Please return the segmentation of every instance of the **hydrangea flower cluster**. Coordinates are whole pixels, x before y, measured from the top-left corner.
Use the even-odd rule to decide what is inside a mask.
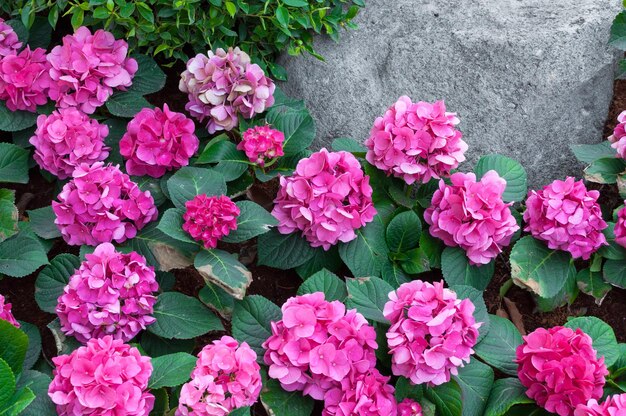
[[[402,402],[398,403],[397,410],[398,416],[423,416],[422,409],[419,403],[412,400],[406,397]]]
[[[617,394],[608,397],[603,403],[599,403],[594,399],[589,400],[588,404],[578,405],[573,415],[576,416],[622,416],[626,415],[626,394]]]
[[[447,185],[442,179],[439,184],[439,189],[434,193],[431,206],[425,211],[424,216],[427,223],[431,225],[429,229],[431,235],[440,239],[448,246],[454,247],[458,246],[464,250],[471,264],[478,265],[490,263],[510,242],[512,237],[519,227],[510,210],[511,203],[503,203],[502,197],[507,182],[494,171],[489,171],[478,181],[473,173],[455,173],[450,177],[451,185]]]
[[[280,178],[280,186],[272,213],[279,222],[278,229],[283,235],[299,230],[313,247],[322,247],[326,250],[340,242],[348,242],[356,238],[355,230],[372,221],[376,213],[372,200],[372,188],[369,183],[369,177],[364,174],[359,162],[350,152],[329,152],[324,148],[308,157],[300,160],[293,175]]]
[[[191,375],[192,380],[184,385],[181,390],[178,408],[176,412],[176,416],[185,416],[189,415],[200,416],[221,416],[229,414],[234,409],[253,405],[257,400],[262,387],[261,383],[260,366],[256,363],[257,354],[244,342],[239,345],[237,341],[229,336],[223,336],[220,340],[216,340],[211,344],[205,346],[198,356],[197,364]]]
[[[55,365],[52,382],[49,387],[48,394],[56,407],[59,416],[89,415],[96,416],[124,415],[133,416],[148,416],[154,405],[155,398],[148,390],[148,384],[152,371],[152,365],[149,357],[141,356],[138,349],[125,344],[120,340],[114,340],[110,335],[103,338],[90,340],[86,345],[75,350],[69,355],[61,355],[52,359]]]
[[[617,221],[615,225],[614,231],[615,237],[615,242],[622,246],[626,248],[626,205],[618,210],[617,215]]]
[[[88,114],[92,114],[98,107],[102,106],[113,93],[114,88],[124,90],[132,85],[132,79],[138,68],[137,61],[127,57],[128,45],[124,40],[116,40],[112,34],[103,30],[97,30],[93,35],[88,28],[83,26],[77,29],[74,34],[63,37],[62,44],[53,48],[47,58],[51,65],[50,74],[55,85],[50,91],[50,97],[57,102],[57,107],[76,107]]]
[[[375,366],[376,360],[374,351],[377,347],[375,330],[362,315],[354,310],[346,311],[344,304],[338,301],[327,302],[322,292],[289,298],[282,307],[282,320],[271,323],[272,335],[262,344],[265,349],[264,361],[269,367],[269,376],[279,380],[282,387],[288,391],[300,391],[318,400],[324,399],[326,393],[333,389],[347,390],[340,383],[346,378],[358,379],[358,374],[366,373]]]
[[[434,103],[422,102],[413,103],[409,97],[403,96],[381,116],[376,119],[369,136],[364,145],[369,149],[366,155],[367,161],[387,173],[403,179],[408,185],[417,182],[427,183],[430,179],[448,176],[451,170],[457,168],[459,164],[465,160],[464,154],[469,147],[462,139],[462,133],[454,127],[460,122],[455,113],[446,112],[444,101],[438,101]]]
[[[394,375],[407,377],[415,384],[439,385],[449,381],[451,375],[458,375],[458,367],[463,367],[465,362],[469,362],[478,337],[478,329],[482,323],[476,323],[473,315],[475,308],[470,299],[458,299],[456,293],[444,287],[443,281],[432,283],[416,280],[401,285],[397,290],[389,294],[389,300],[385,305],[383,314],[391,323],[387,336],[389,351],[392,356],[392,370]]]
[[[258,165],[263,168],[266,163],[274,160],[279,157],[284,155],[283,149],[284,135],[281,131],[272,129],[268,125],[252,127],[245,131],[241,141],[236,148],[244,151],[250,162]]]
[[[58,299],[56,310],[61,325],[61,329],[65,334],[74,336],[79,342],[86,343],[92,338],[101,338],[108,335],[126,342],[132,339],[143,329],[154,322],[153,307],[156,302],[155,294],[159,288],[153,267],[147,265],[144,257],[134,252],[127,254],[117,252],[111,243],[103,243],[96,247],[92,254],[87,254],[79,269],[72,275],[62,294]]]
[[[13,304],[9,303],[5,303],[5,297],[2,295],[0,295],[0,320],[4,320],[8,322],[18,328],[21,326],[14,317],[11,310]]]
[[[224,130],[228,131],[237,126],[239,113],[248,120],[273,105],[274,99],[275,84],[258,65],[252,64],[249,56],[238,48],[229,48],[227,52],[220,48],[214,53],[210,50],[207,55],[199,54],[187,61],[187,69],[182,73],[179,88],[183,92],[187,93],[189,101],[185,108],[196,118],[201,122],[207,119],[207,129],[211,134],[217,131]]]
[[[82,164],[75,169],[71,179],[63,188],[56,201],[51,202],[56,217],[55,222],[65,241],[71,245],[81,245],[85,244],[95,246],[100,243],[115,241],[119,243],[133,237],[147,224],[157,218],[158,214],[154,201],[149,191],[142,192],[137,184],[131,181],[128,175],[121,172],[117,166],[106,165],[102,162],[97,162],[92,165]]]
[[[232,231],[237,229],[237,221],[240,211],[236,204],[229,198],[225,195],[208,197],[206,194],[200,194],[185,203],[186,211],[183,215],[184,222],[182,226],[183,230],[189,233],[194,240],[203,242],[203,244],[208,250],[217,247],[217,242]]]
[[[549,248],[567,251],[575,258],[589,259],[596,250],[607,243],[602,231],[608,225],[602,218],[601,209],[597,201],[600,194],[597,190],[588,191],[582,180],[577,181],[572,177],[567,177],[565,181],[556,180],[539,191],[530,191],[526,203],[527,208],[523,216],[527,225],[524,230],[531,232],[534,237],[547,243]]]
[[[19,53],[7,55],[0,60],[0,100],[5,101],[8,109],[12,111],[23,110],[35,112],[37,105],[42,105],[47,102],[49,93],[54,85],[49,74],[50,65],[46,60],[46,51],[40,47],[32,51],[28,46]]]
[[[619,158],[626,159],[626,111],[624,111],[619,114],[617,119],[618,123],[614,129],[613,134],[607,138],[612,143],[611,147],[615,149]]]
[[[199,141],[195,134],[195,127],[193,121],[181,113],[170,111],[168,105],[164,104],[163,110],[157,108],[153,109],[147,108],[142,109],[129,123],[126,132],[120,141],[120,153],[127,160],[126,169],[129,174],[139,176],[147,175],[157,178],[163,176],[167,171],[188,165],[190,159],[198,149]]]
[[[370,369],[362,373],[353,373],[342,380],[339,386],[333,388],[326,394],[324,402],[324,409],[321,416],[351,416],[355,415],[364,416],[378,416],[382,415],[391,416],[397,415],[397,404],[394,394],[395,388],[388,383],[389,377],[382,376],[375,367]]]
[[[527,389],[526,395],[536,401],[538,405],[553,413],[563,416],[570,416],[578,405],[585,404],[591,399],[598,399],[602,397],[605,377],[608,373],[603,357],[598,358],[592,346],[592,339],[580,329],[575,330],[563,327],[554,327],[549,329],[539,328],[523,338],[524,342],[516,350],[516,361],[518,365],[518,375],[521,382]]]
[[[13,28],[2,19],[0,17],[0,58],[4,57],[8,55],[15,55],[22,45],[19,41],[18,37]]]
[[[75,108],[62,108],[47,115],[40,115],[37,119],[37,128],[34,135],[29,142],[35,147],[34,158],[40,167],[61,179],[65,179],[71,176],[76,167],[84,163],[89,165],[95,162],[105,160],[109,153],[109,149],[104,143],[105,137],[109,134],[109,129],[105,124],[101,124],[96,120],[91,119],[85,114]]]

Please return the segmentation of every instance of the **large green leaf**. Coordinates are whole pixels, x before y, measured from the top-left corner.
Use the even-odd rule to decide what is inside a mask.
[[[495,260],[489,263],[481,266],[471,265],[464,250],[457,247],[446,247],[443,251],[441,257],[441,266],[443,277],[448,285],[466,285],[471,286],[479,290],[485,290],[492,278],[495,270]]]
[[[62,236],[58,228],[54,222],[56,218],[51,206],[45,207],[27,211],[29,219],[33,232],[43,239],[52,239]]]
[[[463,412],[462,411],[463,405],[461,388],[454,379],[449,382],[432,388],[425,389],[425,396],[434,403],[437,409],[437,416],[462,416]]]
[[[348,243],[339,245],[339,253],[341,258],[348,267],[355,277],[376,276],[380,275],[384,263],[388,261],[388,248],[385,239],[385,228],[380,215],[376,215],[373,221],[365,226],[356,230],[357,238]]]
[[[167,180],[167,186],[171,200],[177,208],[184,208],[186,202],[201,194],[205,194],[208,196],[217,196],[226,194],[227,190],[226,184],[223,176],[219,173],[209,169],[190,167],[183,167]]]
[[[188,380],[197,360],[195,356],[182,352],[165,355],[154,358],[151,361],[153,368],[149,383],[149,389],[157,389],[163,387],[175,387],[184,383]]]
[[[219,319],[209,309],[196,299],[177,292],[167,292],[158,296],[153,315],[156,319],[156,322],[149,326],[148,330],[153,333],[164,338],[170,339],[174,338],[179,339],[191,339],[211,331],[221,331],[224,329]]]
[[[14,374],[17,375],[21,373],[28,346],[28,338],[25,333],[8,322],[4,320],[0,320],[0,358],[4,360],[9,366]]]
[[[597,159],[608,157],[615,157],[617,151],[611,147],[611,143],[608,141],[603,141],[596,144],[588,144],[572,145],[571,148],[576,158],[581,162],[589,164],[593,163]]]
[[[297,390],[292,392],[288,392],[282,389],[279,382],[273,379],[269,379],[264,385],[264,389],[261,395],[261,401],[268,411],[271,416],[309,416],[313,410],[314,402],[310,397],[303,396],[301,392]]]
[[[394,290],[391,285],[379,278],[375,277],[363,277],[361,278],[347,279],[346,283],[348,292],[348,298],[345,304],[350,308],[356,308],[365,318],[382,323],[390,323],[383,315],[384,304],[389,300],[388,295]]]
[[[307,109],[295,109],[282,106],[279,107],[273,107],[267,112],[266,120],[274,128],[283,132],[285,137],[283,149],[286,156],[297,153],[307,148],[313,142],[316,132],[314,121]]]
[[[106,106],[110,113],[115,116],[125,118],[132,118],[144,108],[154,108],[141,94],[134,92],[121,92],[121,91],[113,94],[106,102]]]
[[[141,332],[141,341],[140,346],[142,347],[146,354],[153,358],[178,353],[185,353],[190,354],[195,348],[195,339],[166,339],[158,336],[148,331]]]
[[[154,60],[153,58],[145,55],[133,55],[132,57],[138,62],[138,69],[133,78],[132,85],[129,89],[130,92],[142,95],[153,93],[161,90],[165,86],[166,76],[159,66]]]
[[[20,416],[56,416],[57,414],[55,406],[48,395],[48,389],[52,379],[47,375],[38,371],[30,370],[26,370],[21,376],[17,385],[17,388],[25,388],[27,385],[29,389],[31,389],[35,396],[35,398],[20,414]]]
[[[589,267],[577,272],[576,280],[578,288],[584,293],[593,297],[597,305],[601,305],[604,299],[611,289],[611,285],[604,281],[601,273],[597,272],[592,272]]]
[[[504,378],[495,381],[486,406],[484,412],[484,416],[504,416],[513,405],[520,404],[533,403],[533,400],[527,397],[526,393],[526,389],[517,378]]]
[[[16,380],[12,370],[8,364],[4,359],[0,358],[0,410],[4,408],[5,405],[7,405],[15,390],[16,384]]]
[[[156,206],[158,207],[162,205],[166,201],[166,197],[161,187],[161,178],[154,178],[147,175],[145,176],[132,176],[131,180],[136,183],[143,192],[148,191],[152,197]]]
[[[232,181],[240,177],[248,168],[251,164],[245,153],[237,149],[237,146],[228,139],[228,136],[224,135],[212,139],[208,144],[196,162],[196,164],[211,163],[216,163],[214,170],[222,174],[226,181]]]
[[[614,260],[626,260],[626,248],[623,247],[615,241],[615,235],[614,233],[615,223],[611,222],[606,223],[608,226],[602,231],[607,241],[608,245],[604,245],[599,248],[597,252],[598,254],[607,259]]]
[[[22,277],[31,274],[43,265],[48,264],[47,255],[42,245],[35,238],[31,238],[26,232],[21,232],[0,243],[0,274],[3,274],[14,277]]]
[[[0,130],[2,131],[13,132],[23,130],[34,125],[38,115],[32,112],[19,110],[14,112],[8,109],[4,101],[0,101]],[[4,153],[0,150],[0,154]]]
[[[198,297],[203,303],[223,317],[230,320],[234,306],[234,299],[230,294],[220,287],[211,283],[207,283],[199,292]]]
[[[250,201],[239,201],[236,204],[240,210],[240,214],[237,218],[237,229],[232,231],[222,239],[224,242],[235,243],[243,242],[269,231],[273,227],[279,223],[269,212],[259,205]]]
[[[457,285],[449,287],[457,294],[459,299],[469,299],[473,304],[475,308],[473,315],[476,321],[482,324],[479,329],[479,336],[477,342],[480,342],[484,337],[488,335],[490,328],[490,317],[483,296],[483,292],[473,287],[465,285]]]
[[[493,154],[481,157],[477,163],[475,168],[475,172],[478,180],[487,172],[494,169],[500,176],[506,180],[506,188],[502,196],[504,201],[520,201],[525,198],[527,191],[527,175],[525,170],[520,163],[510,158],[501,155]]]
[[[483,411],[486,407],[494,380],[494,372],[489,366],[484,364],[473,357],[470,362],[458,370],[458,375],[454,377],[461,389],[463,405],[462,416],[468,416],[483,415]]]
[[[387,227],[386,232],[386,240],[390,251],[401,253],[417,247],[419,242],[421,230],[421,222],[417,214],[413,211],[406,211],[400,213],[393,218]]]
[[[19,183],[27,183],[29,179],[28,174],[28,167],[29,151],[21,148],[13,144],[7,143],[0,143],[0,182]],[[0,113],[0,121],[2,117]]]
[[[610,34],[609,43],[613,46],[621,50],[626,50],[626,11],[623,11],[617,15],[613,21]]]
[[[63,253],[56,256],[39,274],[35,283],[35,298],[38,305],[44,312],[55,313],[58,298],[62,295],[64,288],[68,283],[71,276],[80,265],[80,261],[78,257],[67,253]]]
[[[207,282],[217,285],[237,299],[243,299],[246,291],[252,280],[252,275],[248,269],[242,264],[238,260],[235,256],[225,251],[216,249],[210,250],[202,250],[196,256],[194,262],[194,266]]]
[[[184,221],[183,217],[185,210],[181,208],[171,208],[166,211],[161,218],[157,227],[160,231],[177,240],[191,244],[198,244],[195,240],[191,238],[190,234],[183,230]]]
[[[7,189],[0,189],[0,242],[1,242],[14,235],[18,232],[18,225],[19,215],[17,207],[15,205],[15,191]]]
[[[574,329],[579,328],[592,338],[592,344],[599,357],[603,356],[607,367],[611,367],[618,359],[620,355],[619,347],[616,338],[615,334],[611,326],[600,319],[592,316],[585,316],[571,319],[563,326]]]
[[[326,269],[332,272],[338,272],[343,265],[343,263],[339,255],[337,246],[333,246],[327,251],[322,248],[314,248],[314,254],[311,258],[301,265],[296,267],[296,272],[301,278],[306,279],[310,276],[323,269]]]
[[[606,260],[603,267],[603,272],[604,280],[609,283],[620,288],[626,288],[626,260]]]
[[[146,227],[132,239],[128,240],[126,244],[128,248],[139,253],[145,257],[148,264],[154,266],[157,270],[164,271],[168,271],[174,269],[181,269],[193,264],[191,259],[192,255],[197,249],[197,245],[187,244],[172,238],[160,231],[154,222]]]
[[[283,270],[294,268],[303,264],[314,256],[315,251],[299,232],[295,232],[290,234],[282,234],[278,231],[273,229],[268,232],[259,236],[257,240],[258,258],[258,264],[272,267]]]
[[[32,324],[25,322],[20,321],[20,329],[27,335],[28,341],[28,345],[23,364],[23,369],[27,370],[33,367],[33,366],[39,358],[41,354],[42,346],[42,342],[40,333],[38,327]]]
[[[233,310],[232,325],[232,335],[240,342],[247,342],[252,349],[257,353],[257,361],[263,364],[263,356],[265,351],[262,345],[271,335],[271,322],[278,322],[283,317],[280,308],[264,297],[257,295],[252,295],[245,298],[241,301],[237,301]]]
[[[616,183],[618,175],[626,170],[626,162],[622,159],[615,157],[606,157],[593,161],[584,171],[584,176],[587,181],[603,184],[612,184]]]
[[[476,355],[488,364],[506,374],[513,375],[517,375],[517,365],[514,361],[516,358],[515,350],[522,343],[522,339],[521,335],[515,326],[508,320],[495,315],[489,315],[490,321],[490,329],[488,335],[479,343],[475,347]]]
[[[299,288],[297,294],[301,295],[309,293],[324,292],[326,301],[338,300],[343,302],[346,298],[348,296],[346,284],[336,275],[325,269],[323,269],[308,278]]]

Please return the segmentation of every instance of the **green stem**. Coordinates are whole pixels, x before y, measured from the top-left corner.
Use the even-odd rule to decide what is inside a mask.
[[[500,298],[504,298],[505,297],[507,293],[513,285],[513,281],[512,279],[508,279],[501,287],[499,291],[499,294]]]
[[[602,267],[602,260],[603,260],[602,256],[597,253],[595,253],[590,267],[590,271],[593,272],[600,272]]]

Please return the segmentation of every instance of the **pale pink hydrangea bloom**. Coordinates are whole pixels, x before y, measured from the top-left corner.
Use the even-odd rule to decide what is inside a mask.
[[[548,248],[567,251],[574,257],[586,260],[603,245],[607,245],[606,238],[601,231],[607,227],[607,223],[602,219],[602,212],[597,200],[600,194],[597,190],[588,191],[582,180],[577,181],[572,177],[567,177],[565,181],[556,180],[539,191],[530,191],[526,203],[527,208],[524,213],[523,218],[527,225],[523,230],[531,232],[534,238],[547,242]]]
[[[27,47],[19,53],[7,55],[0,60],[0,100],[5,101],[8,109],[12,111],[24,110],[36,113],[36,107],[47,102],[50,89],[54,84],[49,74],[50,65],[46,60],[46,53],[44,49],[38,48],[32,51]]]
[[[289,298],[282,307],[282,320],[271,323],[272,335],[262,344],[265,349],[264,361],[269,367],[269,376],[280,381],[282,387],[288,391],[300,391],[318,400],[324,399],[326,393],[333,388],[341,388],[340,382],[349,376],[354,377],[360,373],[365,373],[375,366],[376,333],[374,329],[361,314],[353,310],[346,311],[344,304],[338,301],[327,302],[322,292]]]
[[[220,48],[214,53],[210,50],[207,55],[199,54],[187,61],[187,68],[181,75],[179,89],[188,94],[189,101],[185,108],[194,117],[201,122],[207,120],[207,129],[211,134],[217,131],[224,130],[229,131],[237,126],[239,113],[247,120],[273,106],[274,100],[275,84],[257,64],[252,64],[249,56],[238,48],[229,48],[227,52]]]
[[[243,133],[242,141],[238,144],[237,149],[245,151],[246,155],[251,163],[255,163],[261,167],[264,167],[266,163],[271,162],[277,158],[284,155],[283,149],[284,135],[281,131],[270,128],[268,125],[252,127]]]
[[[395,389],[392,385],[388,384],[389,378],[380,374],[376,368],[372,368],[362,373],[353,373],[344,378],[339,385],[330,390],[324,397],[324,409],[321,416],[397,416],[397,404],[394,394]]]
[[[61,329],[65,334],[73,336],[84,344],[92,338],[100,338],[109,335],[127,342],[156,320],[152,315],[156,299],[155,295],[159,288],[153,267],[147,265],[144,257],[134,252],[126,254],[116,251],[111,243],[103,243],[96,247],[94,253],[85,255],[86,259],[70,278],[69,283],[65,286],[63,294],[59,297],[56,312],[60,321]]]
[[[398,403],[397,409],[398,411],[398,416],[423,416],[422,409],[419,403],[408,398],[405,398],[402,402]]]
[[[21,326],[14,317],[11,310],[12,304],[10,303],[5,303],[5,297],[2,295],[0,295],[0,320],[4,320],[8,322],[18,328]]]
[[[4,57],[8,55],[15,55],[22,45],[19,41],[18,37],[13,28],[2,19],[0,17],[0,58]]]
[[[504,203],[502,197],[507,182],[494,171],[489,171],[478,181],[473,173],[455,173],[450,177],[451,185],[447,185],[442,179],[439,184],[439,189],[434,193],[431,206],[425,211],[424,216],[426,222],[431,225],[429,229],[431,235],[440,239],[448,246],[461,248],[465,251],[470,263],[475,265],[488,264],[510,243],[512,237],[519,227],[510,210],[511,203]]]
[[[228,414],[234,409],[253,405],[257,401],[262,387],[261,382],[260,367],[256,361],[257,355],[245,341],[240,344],[230,336],[223,336],[220,340],[216,340],[211,344],[205,346],[198,356],[197,364],[191,375],[192,380],[182,386],[178,408],[176,412],[176,416],[223,416]]]
[[[612,143],[611,147],[615,149],[619,158],[626,159],[626,111],[624,111],[619,114],[617,119],[618,123],[614,129],[613,134],[607,138]]]
[[[65,179],[71,176],[75,168],[84,163],[89,164],[106,159],[110,150],[104,143],[105,137],[109,134],[109,129],[105,124],[101,124],[75,108],[62,108],[54,111],[49,115],[40,115],[37,119],[37,128],[34,135],[29,142],[35,147],[34,158],[40,167],[61,179]]]
[[[197,241],[201,241],[208,250],[217,247],[217,242],[232,231],[237,229],[237,221],[240,211],[236,204],[229,198],[225,195],[208,197],[206,194],[200,194],[185,203],[186,210],[183,216],[184,224],[183,222],[182,229],[190,234],[193,239]]]
[[[571,416],[578,405],[585,404],[591,399],[598,399],[602,397],[605,377],[608,373],[603,357],[598,358],[596,352],[592,346],[592,339],[580,329],[575,330],[559,326],[548,329],[540,328],[523,337],[524,341],[516,350],[516,363],[518,363],[518,375],[521,382],[527,389],[526,395],[535,401],[540,406],[553,413],[563,416]]]
[[[322,247],[326,250],[340,242],[349,242],[356,238],[355,230],[372,221],[376,213],[372,200],[372,188],[369,183],[369,177],[365,175],[358,160],[350,153],[342,151],[338,152],[329,152],[324,148],[308,157],[300,160],[293,175],[288,177],[280,177],[280,186],[272,213],[279,222],[278,231],[285,235],[300,230],[312,247]]]
[[[158,214],[154,201],[149,191],[142,192],[138,185],[134,182],[116,166],[106,165],[102,162],[97,162],[92,165],[82,164],[75,169],[71,179],[63,188],[56,201],[51,202],[56,217],[55,222],[65,241],[71,245],[81,245],[85,244],[95,246],[101,243],[114,241],[121,243],[127,239],[132,238],[147,224],[157,218]]]
[[[448,176],[451,170],[457,168],[459,164],[465,160],[464,154],[469,147],[462,139],[462,133],[455,128],[459,121],[455,113],[446,112],[444,101],[430,103],[421,101],[414,104],[408,96],[403,96],[381,116],[376,119],[369,136],[364,145],[369,149],[365,158],[377,168],[402,179],[408,184],[416,182],[427,183],[430,179]]]
[[[389,352],[392,356],[392,370],[394,375],[407,377],[414,384],[440,385],[450,380],[450,375],[458,375],[458,368],[469,362],[479,334],[478,329],[482,323],[477,323],[473,315],[475,307],[470,299],[458,299],[456,293],[444,287],[443,281],[431,283],[416,280],[401,285],[397,290],[389,293],[389,301],[385,304],[383,314],[392,323],[387,333]]]
[[[48,55],[48,60],[51,65],[50,75],[55,82],[55,88],[50,89],[50,97],[57,102],[57,107],[76,107],[88,114],[92,114],[96,109],[104,104],[113,93],[113,89],[124,90],[132,85],[132,79],[138,68],[137,60],[127,57],[128,45],[125,40],[116,40],[112,34],[103,30],[97,30],[93,35],[89,29],[83,26],[77,29],[74,34],[63,37],[62,44],[54,47]]]
[[[600,403],[595,399],[591,399],[587,404],[578,405],[573,415],[576,416],[626,416],[626,393],[622,394],[617,394],[607,397],[604,402]]]
[[[120,153],[126,160],[126,171],[131,175],[141,176],[147,175],[157,178],[163,176],[167,171],[189,165],[190,159],[198,149],[199,141],[195,134],[195,127],[193,121],[181,113],[171,111],[165,103],[163,110],[157,108],[153,109],[147,108],[142,109],[128,124],[127,131],[120,141]]]
[[[626,204],[624,207],[620,208],[617,214],[617,221],[614,228],[615,242],[622,246],[626,248]]]

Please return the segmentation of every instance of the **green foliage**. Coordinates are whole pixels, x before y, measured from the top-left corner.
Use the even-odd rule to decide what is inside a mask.
[[[520,163],[510,158],[500,155],[492,154],[481,157],[477,163],[475,169],[477,179],[481,179],[483,175],[490,170],[495,170],[500,176],[506,180],[506,188],[503,195],[503,201],[520,201],[525,198],[527,191],[527,175],[525,170]]]
[[[35,298],[37,303],[42,310],[51,313],[55,313],[55,309],[57,305],[57,299],[62,295],[64,287],[68,284],[70,276],[74,274],[75,270],[79,268],[80,262],[79,258],[74,255],[67,253],[63,253],[56,256],[38,275],[35,285]]]
[[[446,247],[441,254],[441,265],[443,277],[448,285],[468,285],[480,290],[485,290],[494,275],[495,267],[495,260],[489,263],[481,266],[471,265],[463,249],[450,247]]]
[[[174,387],[183,384],[188,380],[193,369],[196,363],[196,357],[186,353],[180,352],[178,353],[170,354],[152,358],[151,362],[153,367],[153,371],[150,378],[149,388],[156,389],[163,387]]]
[[[248,296],[242,300],[235,303],[232,320],[232,335],[240,342],[247,342],[252,349],[257,353],[257,361],[263,364],[263,357],[265,350],[262,345],[271,335],[271,321],[278,322],[282,316],[280,308],[268,299],[258,295]]]
[[[322,270],[309,277],[298,289],[298,295],[317,292],[324,292],[326,301],[338,300],[344,302],[348,294],[346,284],[334,274],[323,268]]]
[[[599,357],[603,356],[606,366],[611,367],[617,361],[620,356],[620,351],[614,331],[609,325],[598,318],[591,316],[569,319],[564,326],[573,329],[579,328],[584,332],[591,337],[593,347],[597,352]]]
[[[207,282],[218,286],[237,299],[243,299],[247,288],[252,281],[252,275],[248,269],[242,264],[238,260],[235,256],[225,251],[216,249],[210,250],[202,250],[195,256],[194,265],[197,270]]]
[[[156,319],[156,322],[148,327],[148,330],[154,334],[167,339],[190,339],[204,334],[211,331],[222,331],[223,327],[219,319],[207,308],[198,300],[176,292],[167,292],[158,296],[153,315]]]
[[[390,322],[383,316],[384,305],[388,300],[388,294],[395,289],[382,279],[375,277],[362,277],[364,278],[347,279],[348,298],[345,304],[350,308],[355,308],[366,318],[377,322],[386,323]]]
[[[487,337],[475,346],[476,355],[486,363],[506,374],[517,376],[517,365],[514,361],[516,358],[515,351],[518,345],[522,344],[522,339],[521,335],[515,326],[508,320],[495,315],[489,315],[490,329]]]

